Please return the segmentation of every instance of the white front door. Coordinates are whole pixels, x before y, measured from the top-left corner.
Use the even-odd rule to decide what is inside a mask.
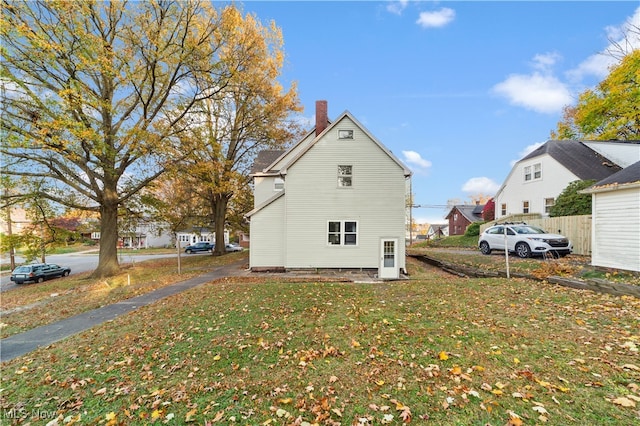
[[[395,279],[399,278],[399,271],[397,258],[398,252],[398,239],[386,239],[382,238],[380,248],[381,253],[378,277],[382,279]]]

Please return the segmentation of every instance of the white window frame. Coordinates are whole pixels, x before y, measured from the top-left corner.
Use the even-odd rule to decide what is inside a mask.
[[[551,197],[549,198],[545,198],[544,201],[544,209],[546,214],[549,214],[551,209],[555,204],[555,198]]]
[[[353,188],[353,165],[337,165],[337,184],[338,188]],[[344,167],[348,167],[350,172],[349,174],[343,172],[342,168],[346,168]]]
[[[531,181],[532,180],[531,167],[532,166],[525,166],[524,169],[524,181],[527,182]]]
[[[525,214],[531,213],[530,212],[531,208],[530,203],[531,202],[527,200],[523,200],[522,205],[522,213]]]
[[[541,163],[537,163],[533,165],[533,180],[536,180],[541,179],[542,175],[541,167]]]
[[[337,130],[338,134],[338,140],[353,140],[354,138],[354,131],[351,129],[339,129]]]
[[[334,247],[357,247],[359,243],[359,221],[347,219],[348,220],[328,220],[327,222],[326,245]],[[355,231],[351,231],[347,232],[347,224],[355,224]],[[330,235],[338,235],[338,242],[331,242]],[[331,229],[331,225],[336,223],[340,225],[337,231]],[[355,236],[355,242],[347,242],[347,236]]]
[[[276,192],[283,191],[285,182],[284,179],[280,178],[275,178],[274,181],[274,191]]]
[[[506,216],[507,214],[507,203],[502,203],[501,206],[501,216]]]

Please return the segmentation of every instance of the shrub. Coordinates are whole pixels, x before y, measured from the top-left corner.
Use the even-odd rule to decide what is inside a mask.
[[[466,237],[479,236],[480,232],[480,227],[483,222],[474,222],[468,226],[464,234]]]

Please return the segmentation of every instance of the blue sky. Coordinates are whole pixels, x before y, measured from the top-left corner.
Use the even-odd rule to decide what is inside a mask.
[[[615,42],[623,40],[629,24],[640,27],[640,5],[638,1],[569,2],[399,1],[380,2],[372,1],[246,1],[239,4],[243,11],[254,13],[264,25],[273,20],[283,33],[286,61],[281,80],[288,88],[290,81],[296,81],[304,111],[300,119],[308,122],[307,129],[314,127],[315,100],[327,100],[330,120],[347,110],[413,171],[413,190],[416,204],[430,207],[415,208],[413,215],[418,223],[443,223],[448,209],[441,207],[456,199],[458,204],[470,202],[473,194],[493,195],[508,174],[514,162],[547,139],[562,116],[562,106],[575,103],[578,94],[605,78],[614,58],[603,53]],[[635,48],[640,48],[640,41],[635,38]]]

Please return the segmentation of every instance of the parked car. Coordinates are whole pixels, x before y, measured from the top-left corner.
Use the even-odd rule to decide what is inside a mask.
[[[243,249],[242,247],[235,244],[226,244],[226,246],[225,247],[227,252],[238,252],[243,251]]]
[[[72,270],[68,267],[62,267],[56,264],[39,263],[37,264],[31,264],[19,266],[13,270],[10,279],[17,284],[22,284],[28,282],[35,282],[39,283],[45,280],[57,277],[65,277],[69,275]]]
[[[483,254],[488,255],[494,250],[505,250],[505,229],[506,231],[506,243],[508,251],[522,258],[527,258],[533,256],[543,256],[549,253],[555,257],[562,257],[571,253],[573,248],[569,239],[562,235],[549,233],[540,228],[522,223],[504,223],[487,228],[479,237],[478,247]]]
[[[214,248],[214,245],[210,243],[206,242],[198,242],[198,243],[191,245],[190,245],[185,248],[185,252],[188,254],[199,252],[212,252]]]

